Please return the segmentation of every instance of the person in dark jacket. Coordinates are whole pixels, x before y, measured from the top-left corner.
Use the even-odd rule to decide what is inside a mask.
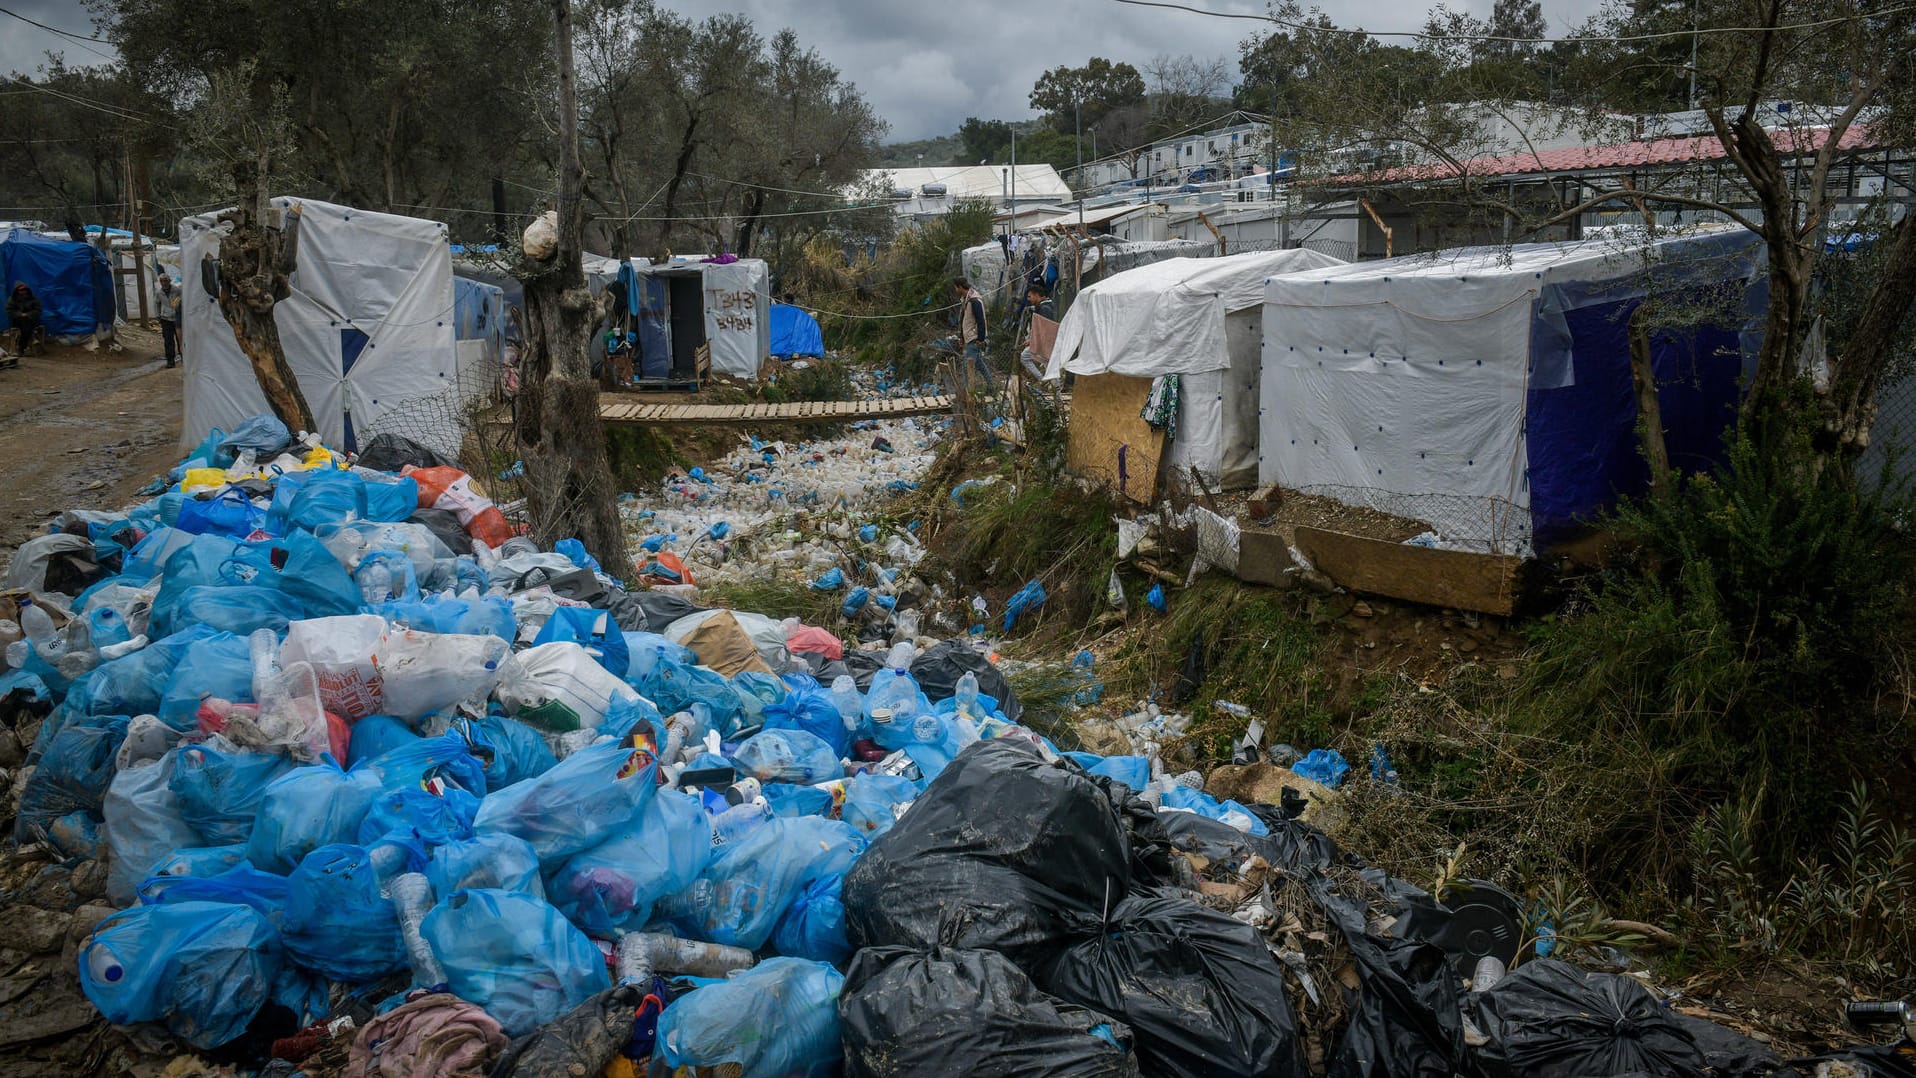
[[[162,339],[166,367],[170,369],[176,365],[179,348],[179,329],[181,298],[180,290],[164,270],[158,274],[158,322]]]
[[[10,326],[16,331],[18,353],[24,356],[37,336],[41,335],[42,305],[24,281],[16,282],[7,302],[6,311]]]
[[[1028,309],[1035,314],[1056,321],[1055,307],[1043,285],[1033,281],[1027,288],[1025,302]]]

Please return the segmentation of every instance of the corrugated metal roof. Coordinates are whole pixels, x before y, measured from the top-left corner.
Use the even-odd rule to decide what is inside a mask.
[[[1715,135],[1658,139],[1589,147],[1576,147],[1469,159],[1457,165],[1446,163],[1398,167],[1334,177],[1328,183],[1391,183],[1456,178],[1462,175],[1487,177],[1665,166],[1719,160],[1727,156],[1721,141]],[[1821,149],[1828,139],[1828,128],[1817,128],[1800,134],[1789,130],[1771,132],[1772,138],[1782,152],[1813,153]],[[1853,126],[1846,130],[1839,145],[1843,149],[1861,149],[1876,146],[1867,127]]]

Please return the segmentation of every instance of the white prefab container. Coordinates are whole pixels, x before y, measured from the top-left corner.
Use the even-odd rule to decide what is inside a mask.
[[[283,196],[271,200],[272,209],[282,214],[296,204],[301,207],[296,262],[289,296],[273,309],[289,362],[325,443],[352,451],[380,416],[402,404],[454,391],[458,377],[453,274],[445,224]],[[220,240],[231,228],[210,214],[183,219],[180,228],[184,378],[183,449],[197,443],[211,427],[230,428],[270,408],[218,305],[216,267]],[[433,431],[409,431],[412,437],[428,441]],[[449,433],[457,451],[457,429]]]
[[[1057,378],[1067,371],[1082,376],[1108,373],[1153,379],[1174,374],[1181,378],[1180,415],[1162,464],[1181,470],[1194,466],[1207,483],[1227,490],[1253,486],[1257,478],[1258,434],[1257,408],[1265,282],[1276,274],[1340,265],[1335,258],[1313,251],[1297,249],[1200,259],[1176,258],[1125,271],[1083,289],[1062,320],[1045,377]]]
[[[1632,312],[1649,295],[1695,311],[1693,325],[1655,329],[1651,349],[1671,464],[1694,471],[1720,458],[1722,430],[1732,421],[1747,358],[1753,354],[1765,290],[1760,248],[1752,234],[1737,228],[1647,243],[1597,240],[1455,250],[1274,276],[1265,289],[1259,478],[1428,523],[1448,545],[1490,553],[1526,555],[1561,529],[1567,534],[1620,496],[1643,490],[1648,474],[1639,451],[1627,335]]]

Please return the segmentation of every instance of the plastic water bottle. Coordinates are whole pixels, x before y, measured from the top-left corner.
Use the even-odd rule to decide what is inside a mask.
[[[887,667],[893,670],[902,672],[908,669],[915,655],[915,647],[910,641],[901,641],[893,646],[888,653],[886,663]]]
[[[370,565],[363,566],[357,575],[363,600],[369,605],[382,603],[394,598],[392,591],[392,571],[382,562],[375,562]]]
[[[857,689],[855,679],[849,675],[840,675],[834,679],[830,689],[830,696],[848,730],[857,728],[864,716],[864,699]]]
[[[918,612],[913,609],[897,614],[893,636],[895,645],[909,645],[918,637],[920,624],[920,617]]]
[[[53,643],[56,633],[56,628],[50,615],[38,605],[28,605],[20,612],[20,625],[26,639],[34,644],[44,657],[45,647]]]
[[[979,683],[975,673],[968,670],[959,680],[955,686],[954,697],[958,714],[966,716],[978,716]]]
[[[78,680],[99,663],[99,656],[92,643],[91,629],[86,619],[76,618],[67,625],[64,640],[60,642],[59,656],[53,663],[61,676],[70,680]]]
[[[767,802],[761,797],[753,801],[731,807],[714,817],[712,821],[714,846],[739,841],[770,819],[772,814]]]
[[[946,739],[947,730],[939,715],[927,713],[918,716],[913,723],[913,740],[919,744],[932,745],[942,745]]]
[[[391,894],[409,963],[414,973],[415,984],[420,987],[431,987],[447,983],[448,978],[443,967],[420,932],[420,925],[434,901],[431,885],[423,874],[408,872],[398,876],[392,881]]]

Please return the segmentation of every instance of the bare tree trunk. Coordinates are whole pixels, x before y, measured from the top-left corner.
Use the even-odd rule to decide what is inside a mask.
[[[697,147],[696,136],[701,117],[697,111],[692,111],[683,134],[680,150],[675,159],[673,173],[666,187],[664,205],[660,221],[658,245],[662,255],[669,246],[679,191]]]
[[[274,306],[290,293],[291,254],[285,243],[298,218],[298,208],[289,211],[286,229],[271,229],[265,222],[265,171],[251,160],[237,162],[233,170],[240,206],[226,216],[235,223],[231,235],[221,239],[219,257],[219,305],[242,352],[246,355],[272,412],[292,431],[315,431],[314,417],[287,359],[274,316]]]
[[[586,284],[581,261],[584,220],[582,167],[579,151],[577,89],[574,69],[571,0],[553,0],[560,96],[560,179],[557,208],[558,244],[549,261],[526,264],[524,385],[515,419],[517,440],[528,478],[526,491],[536,539],[545,547],[565,538],[577,537],[609,572],[620,573],[630,564],[599,416],[599,390],[591,376],[588,348],[595,308]]]
[[[1908,312],[1916,301],[1916,226],[1907,214],[1884,239],[1888,250],[1877,282],[1839,356],[1833,358],[1824,434],[1832,443],[1829,448],[1845,466],[1866,448],[1876,412],[1875,399],[1880,380]]]
[[[1628,330],[1630,360],[1642,446],[1650,472],[1651,492],[1664,493],[1670,481],[1671,471],[1654,372],[1650,334],[1645,322],[1649,304],[1639,303],[1630,320]]]

